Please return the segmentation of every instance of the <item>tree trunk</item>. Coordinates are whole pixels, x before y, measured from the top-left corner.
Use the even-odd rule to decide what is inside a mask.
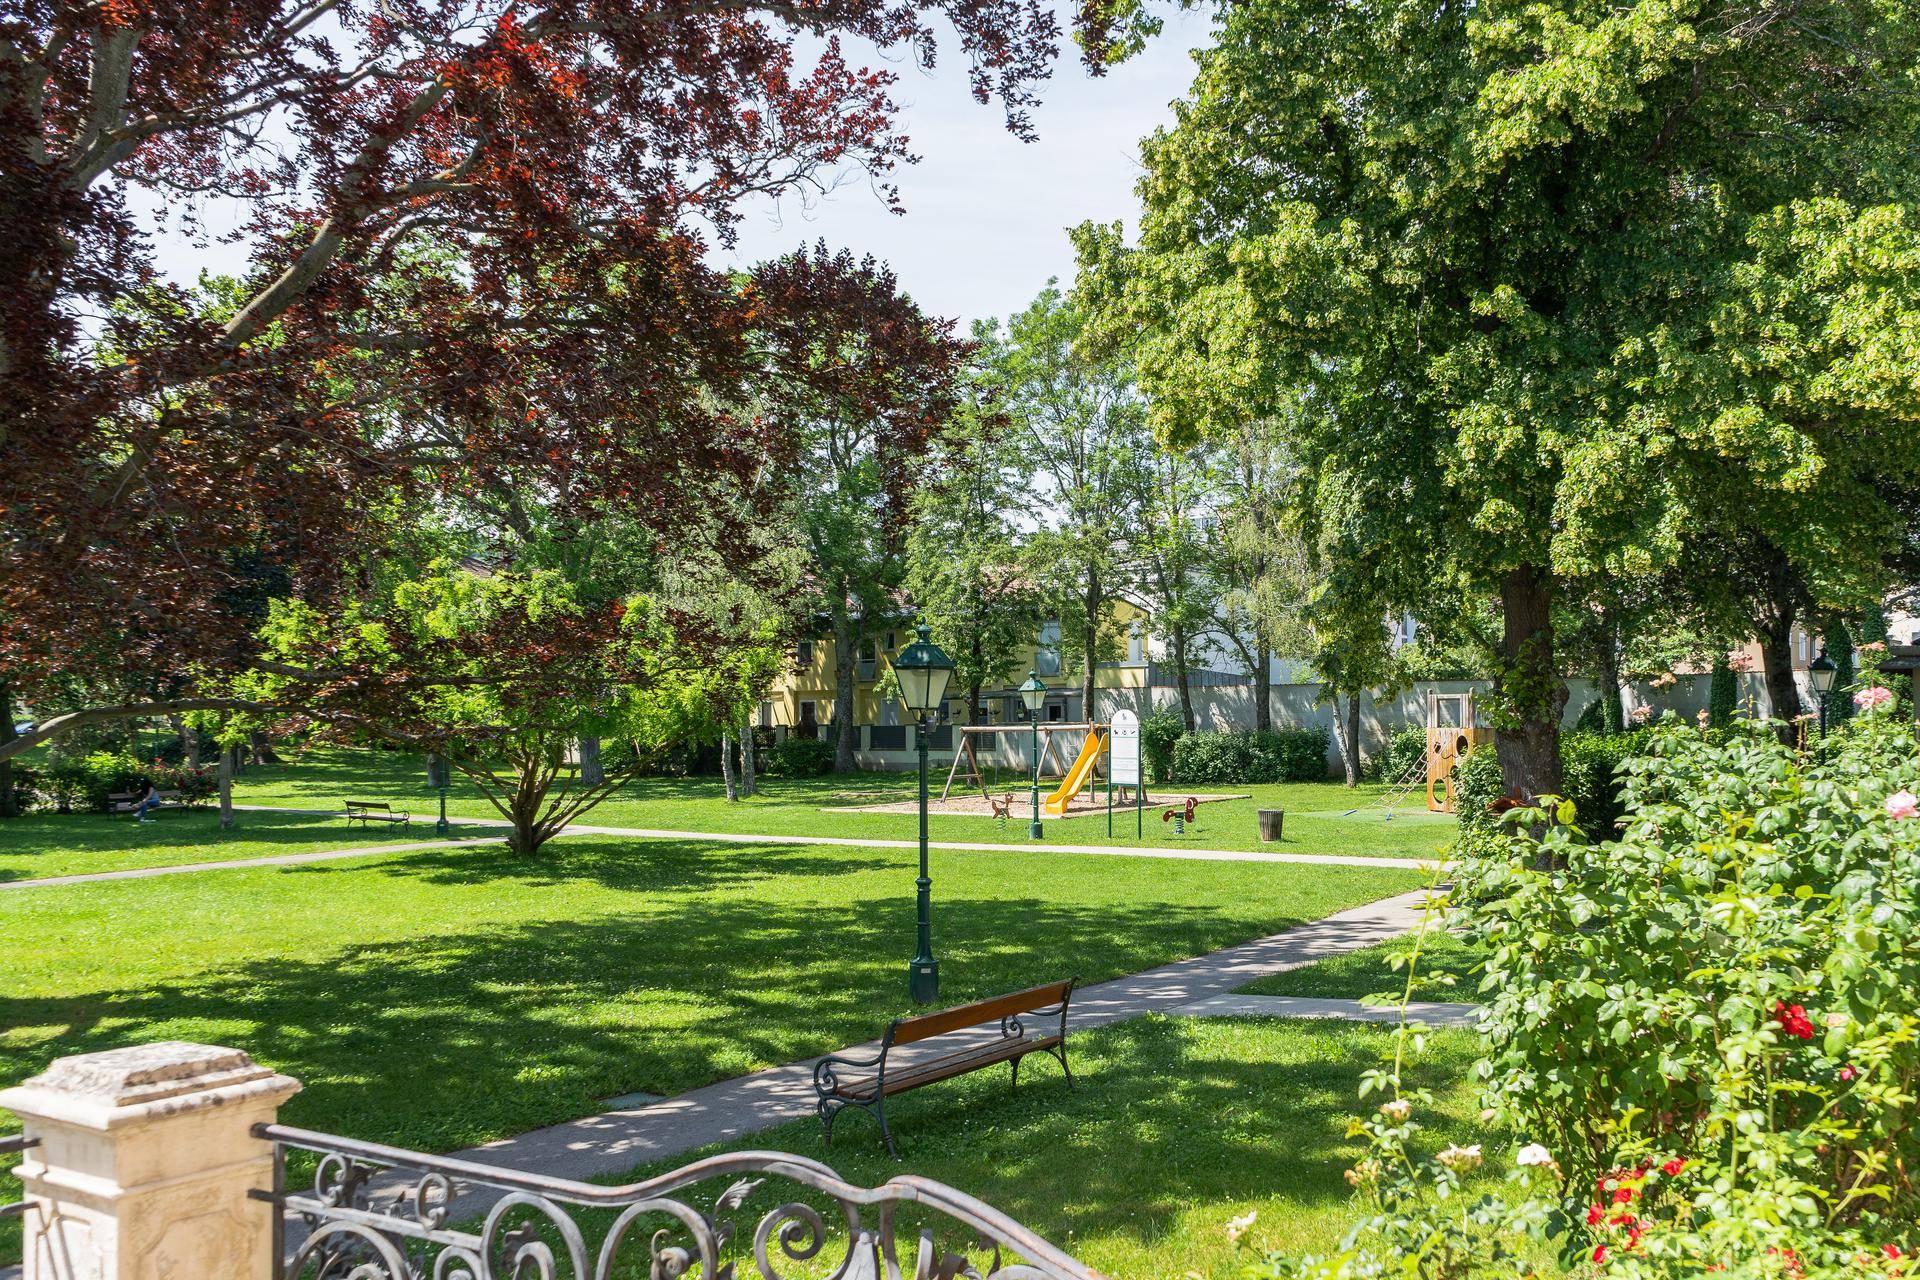
[[[1500,663],[1493,682],[1496,699],[1502,705],[1503,724],[1496,730],[1495,743],[1506,793],[1530,804],[1539,796],[1561,794],[1563,782],[1558,746],[1559,724],[1568,691],[1555,670],[1554,637],[1551,619],[1552,581],[1547,571],[1524,565],[1507,573],[1502,588],[1503,630]]]
[[[0,758],[0,818],[13,818],[20,815],[15,791],[13,764],[11,758]],[[16,738],[13,702],[9,682],[0,679],[0,746]]]
[[[518,855],[531,856],[538,853],[551,834],[538,820],[549,785],[542,763],[537,758],[530,757],[519,765],[517,785],[509,802],[507,815],[513,824],[513,832],[509,839],[509,849]]]
[[[257,730],[250,733],[251,763],[257,765],[280,764],[281,760],[273,750],[266,732]]]
[[[1334,693],[1335,725],[1344,770],[1346,787],[1356,787],[1361,776],[1360,727],[1360,693],[1350,691],[1346,696],[1344,713],[1341,708],[1341,695],[1337,689]]]
[[[605,783],[605,773],[601,752],[601,740],[597,737],[581,737],[578,742],[580,783],[587,787],[597,787]]]
[[[1170,634],[1177,671],[1176,684],[1185,732],[1190,734],[1196,732],[1197,722],[1194,710],[1187,656],[1187,644],[1183,629],[1175,627]]]
[[[834,724],[835,749],[834,772],[849,773],[854,770],[858,728],[855,715],[856,693],[857,647],[861,634],[847,609],[842,605],[833,609],[831,621],[834,645],[835,681]]]
[[[743,796],[750,797],[756,793],[756,754],[755,733],[752,716],[750,712],[742,716],[740,737],[741,788]]]
[[[1764,680],[1769,699],[1771,717],[1790,724],[1804,713],[1793,668],[1791,641],[1794,612],[1789,606],[1786,611],[1764,625],[1759,633]]]
[[[968,692],[969,698],[967,714],[965,723],[970,726],[980,724],[981,693],[984,685],[977,680],[969,686]]]
[[[729,803],[737,802],[739,798],[734,766],[734,744],[732,730],[722,729],[720,741],[720,762],[726,798]]]
[[[1596,696],[1601,700],[1603,730],[1609,734],[1618,734],[1624,731],[1625,719],[1618,647],[1616,643],[1616,625],[1609,619],[1603,623],[1599,649]]]
[[[176,716],[171,718],[176,726],[180,737],[183,766],[197,771],[201,765],[199,740],[200,736],[198,729],[187,723],[184,717]]]
[[[1095,670],[1101,622],[1105,599],[1099,574],[1095,566],[1089,565],[1087,583],[1082,595],[1084,634],[1083,670],[1080,682],[1083,718],[1090,722],[1094,719]]]
[[[1253,674],[1254,708],[1254,726],[1257,732],[1269,732],[1272,728],[1271,699],[1272,687],[1271,672],[1272,648],[1263,638],[1255,644],[1255,670]]]
[[[232,796],[232,785],[235,759],[239,750],[237,745],[222,744],[217,774],[219,825],[223,830],[233,827],[234,815]]]

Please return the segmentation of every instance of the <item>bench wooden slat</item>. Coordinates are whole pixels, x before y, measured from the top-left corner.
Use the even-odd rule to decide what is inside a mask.
[[[947,1080],[1033,1052],[1043,1052],[1064,1043],[1060,1035],[1040,1037],[1000,1038],[990,1044],[933,1059],[887,1073],[884,1092],[889,1096]],[[858,1101],[874,1098],[877,1076],[866,1076],[843,1081],[835,1093]]]
[[[1068,979],[934,1013],[896,1020],[891,1037],[893,1044],[906,1044],[980,1024],[997,1021],[1013,1014],[1032,1012],[1058,1004],[1066,997],[1073,980]]]

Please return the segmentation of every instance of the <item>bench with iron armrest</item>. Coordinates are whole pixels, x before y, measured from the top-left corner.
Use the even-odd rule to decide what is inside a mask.
[[[108,799],[109,813],[125,813],[134,812],[146,795],[145,790],[132,792],[110,793]],[[162,809],[184,808],[186,805],[179,790],[157,790],[155,793],[160,802],[157,808]]]
[[[1029,1053],[1044,1052],[1059,1060],[1070,1088],[1073,1083],[1066,1052],[1067,1008],[1077,977],[929,1014],[894,1019],[882,1039],[877,1054],[870,1057],[830,1055],[815,1063],[814,1080],[826,1144],[830,1145],[835,1117],[844,1108],[855,1105],[875,1115],[890,1155],[899,1158],[884,1111],[887,1097],[1011,1061],[1013,1083],[1017,1085],[1020,1061]],[[947,1036],[954,1036],[954,1047],[932,1054],[900,1054],[901,1046]],[[1026,1017],[1059,1021],[1028,1031],[1022,1020]]]
[[[345,817],[349,824],[357,821],[364,825],[377,821],[384,823],[405,825],[410,824],[410,812],[396,811],[387,803],[349,800],[344,802]]]

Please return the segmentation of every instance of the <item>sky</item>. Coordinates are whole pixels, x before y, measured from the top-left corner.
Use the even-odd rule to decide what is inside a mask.
[[[1075,263],[1064,230],[1084,220],[1136,222],[1139,141],[1172,118],[1171,103],[1186,92],[1194,72],[1189,50],[1208,42],[1208,21],[1199,11],[1166,13],[1166,30],[1146,51],[1097,79],[1084,72],[1075,46],[1067,45],[1031,116],[1039,139],[1025,144],[1007,131],[998,104],[980,105],[969,94],[963,58],[950,46],[930,75],[909,64],[895,64],[901,130],[922,162],[895,172],[905,214],[891,215],[862,174],[808,208],[792,198],[780,206],[765,204],[747,213],[736,253],[714,255],[729,264],[744,264],[779,255],[815,238],[889,261],[905,289],[926,311],[967,321],[1019,311],[1053,277],[1070,280]]]
[[[734,251],[714,250],[715,265],[744,265],[778,256],[814,240],[884,259],[924,311],[968,322],[1017,312],[1053,277],[1070,280],[1074,263],[1064,229],[1085,220],[1135,222],[1138,143],[1156,127],[1172,121],[1171,102],[1185,92],[1192,78],[1191,48],[1207,43],[1208,23],[1199,13],[1167,13],[1165,33],[1145,51],[1098,80],[1087,75],[1068,41],[1031,117],[1039,138],[1025,144],[1006,131],[1001,107],[976,103],[969,93],[964,57],[949,40],[934,72],[926,74],[908,60],[885,63],[900,76],[893,95],[901,107],[899,127],[922,162],[894,171],[905,214],[891,214],[863,173],[809,204],[794,198],[748,206]],[[245,248],[162,229],[156,241],[161,269],[178,280],[189,281],[203,268],[236,274],[244,269]],[[243,211],[213,203],[200,209],[207,229],[217,232],[237,223]]]

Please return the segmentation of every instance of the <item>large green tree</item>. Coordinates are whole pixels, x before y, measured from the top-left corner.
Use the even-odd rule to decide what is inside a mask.
[[[1009,447],[1031,483],[1040,527],[1029,541],[1028,563],[1053,603],[1059,621],[1064,659],[1079,670],[1084,714],[1093,713],[1095,666],[1119,652],[1112,605],[1131,591],[1135,581],[1138,523],[1131,505],[1140,492],[1136,476],[1143,456],[1155,447],[1130,367],[1113,344],[1089,342],[1087,309],[1050,282],[1031,305],[1008,320],[1004,332],[994,334],[994,373],[1010,428]]]
[[[1220,8],[1217,47],[1206,52],[1174,126],[1147,141],[1139,250],[1125,250],[1115,229],[1083,227],[1078,239],[1163,430],[1219,432],[1292,404],[1290,444],[1320,491],[1309,507],[1342,512],[1341,541],[1391,599],[1412,599],[1436,575],[1498,599],[1501,625],[1492,704],[1506,785],[1528,796],[1559,789],[1557,733],[1565,698],[1553,611],[1606,579],[1659,572],[1735,513],[1774,532],[1791,562],[1850,585],[1881,577],[1899,527],[1874,481],[1912,437],[1911,263],[1854,249],[1907,243],[1910,160],[1916,142],[1914,16],[1906,7],[1823,0],[1786,9],[1761,3],[1567,0],[1408,8],[1391,0],[1249,0]]]

